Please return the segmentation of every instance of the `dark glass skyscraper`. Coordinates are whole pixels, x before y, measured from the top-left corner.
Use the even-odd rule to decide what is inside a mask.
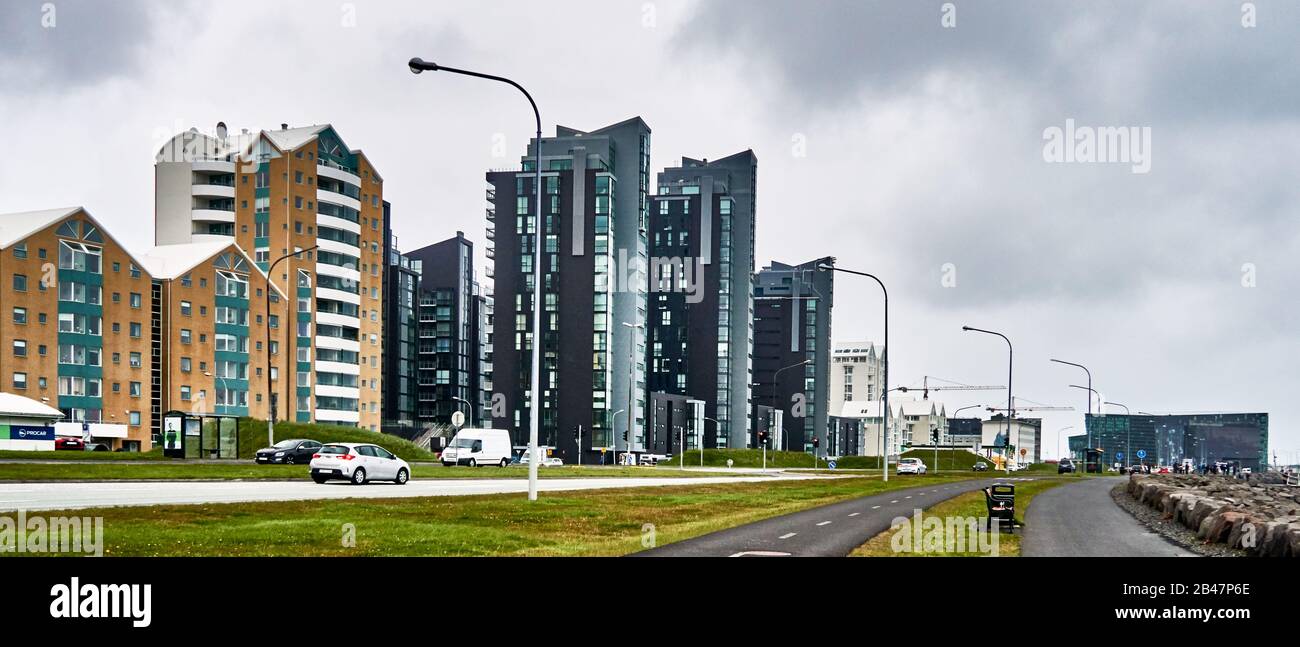
[[[650,201],[647,379],[650,391],[689,396],[705,402],[705,415],[717,421],[714,432],[705,435],[704,447],[745,447],[750,423],[750,384],[753,337],[752,284],[756,157],[750,150],[715,161],[683,159],[681,166],[666,169],[659,175],[658,192]]]
[[[625,449],[624,433],[631,418],[633,429],[628,441],[637,451],[645,446],[645,269],[650,130],[640,118],[633,118],[589,133],[559,126],[556,136],[541,139],[543,226],[537,227],[532,146],[518,170],[488,172],[488,223],[495,309],[493,320],[492,382],[506,409],[493,419],[495,427],[509,429],[516,445],[524,444],[529,436],[533,329],[534,262],[543,263],[542,393],[539,442],[554,447],[565,462],[576,462],[578,432],[583,449],[594,457],[593,448]],[[545,235],[543,258],[535,258],[536,235]]]
[[[833,264],[833,259],[828,257],[793,266],[774,262],[755,276],[755,293],[754,398],[757,403],[783,409],[783,448],[795,451],[812,451],[814,435],[822,438],[820,453],[825,453],[828,412],[831,325],[833,300],[833,272],[817,270],[819,263]]]
[[[467,415],[467,422],[482,427],[481,406],[484,396],[481,390],[481,325],[479,296],[474,276],[473,243],[458,231],[456,237],[404,254],[420,277],[417,313],[417,418],[421,424],[450,424],[453,412],[462,411]]]

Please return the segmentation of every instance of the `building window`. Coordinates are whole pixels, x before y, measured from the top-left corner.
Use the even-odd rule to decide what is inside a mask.
[[[187,357],[182,357],[180,360],[180,370],[187,373],[192,371],[192,362],[191,358]]]
[[[141,413],[138,411],[130,411],[129,414],[129,424],[132,426],[139,426],[141,423]]]
[[[187,317],[192,315],[192,306],[191,302],[182,300],[180,303],[180,311],[182,315]]]
[[[131,352],[129,358],[129,366],[132,368],[141,368],[142,362],[141,353],[137,352]]]
[[[190,344],[192,341],[192,331],[188,329],[180,329],[180,342],[183,344]]]
[[[15,339],[12,344],[13,354],[16,357],[27,357],[27,343],[25,340]]]
[[[191,401],[191,387],[187,385],[182,385],[180,388],[180,396],[182,401]]]
[[[25,308],[15,307],[13,310],[13,320],[14,324],[22,325],[27,323],[27,312]]]
[[[27,292],[27,276],[20,274],[14,274],[12,280],[12,287],[15,292]]]
[[[27,250],[26,243],[19,243],[14,246],[13,252],[15,259],[26,259],[28,256]]]
[[[137,339],[142,336],[142,327],[141,323],[137,322],[130,322],[130,336]]]
[[[23,390],[27,389],[27,374],[25,373],[17,372],[13,374],[13,388]]]
[[[129,300],[129,306],[132,308],[137,309],[141,308],[142,304],[142,299],[141,294],[137,293],[130,293]]]
[[[137,398],[141,397],[142,389],[142,382],[129,382],[129,393],[130,397]]]

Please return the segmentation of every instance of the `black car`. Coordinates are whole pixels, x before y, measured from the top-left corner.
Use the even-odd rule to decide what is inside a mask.
[[[988,463],[982,461],[978,461],[972,466],[973,471],[987,471],[989,467]]]
[[[279,442],[273,447],[258,450],[255,455],[255,462],[261,464],[309,464],[313,456],[322,446],[322,442],[306,439],[287,439]]]
[[[1058,464],[1058,474],[1067,473],[1074,473],[1078,470],[1072,460],[1068,459],[1062,459]]]

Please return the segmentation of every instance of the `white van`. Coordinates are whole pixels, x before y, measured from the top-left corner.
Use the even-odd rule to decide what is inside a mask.
[[[440,457],[444,466],[463,465],[472,467],[490,465],[505,467],[509,464],[512,456],[510,435],[507,430],[493,429],[471,429],[467,428],[459,431]]]

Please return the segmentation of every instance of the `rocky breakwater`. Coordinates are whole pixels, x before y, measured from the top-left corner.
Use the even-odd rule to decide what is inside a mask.
[[[1276,474],[1252,475],[1247,481],[1221,476],[1179,475],[1143,475],[1133,474],[1126,487],[1127,493],[1137,501],[1162,513],[1164,517],[1194,531],[1198,540],[1207,543],[1218,543],[1259,556],[1300,557],[1300,487],[1286,486]]]

